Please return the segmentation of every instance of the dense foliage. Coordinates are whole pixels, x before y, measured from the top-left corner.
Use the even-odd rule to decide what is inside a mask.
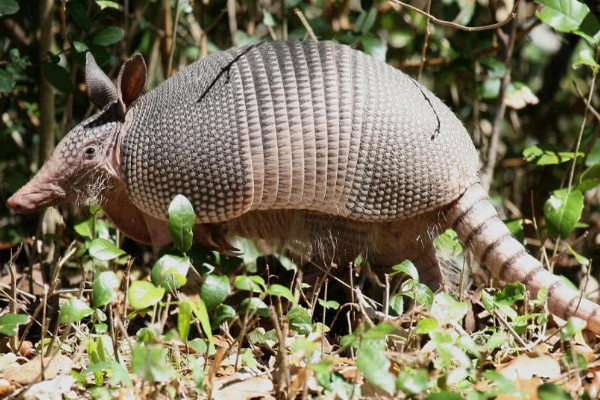
[[[0,397],[39,379],[39,372],[28,379],[18,367],[40,364],[40,354],[46,355],[46,379],[52,378],[49,366],[63,355],[70,359],[66,396],[104,398],[119,395],[183,397],[200,395],[224,398],[335,396],[342,398],[384,395],[437,399],[537,398],[541,399],[594,398],[600,393],[600,373],[594,338],[585,334],[580,320],[561,321],[547,314],[543,290],[537,299],[528,299],[522,283],[498,287],[476,263],[463,262],[462,248],[453,232],[447,232],[435,243],[451,264],[470,266],[467,281],[455,294],[434,293],[422,284],[411,262],[400,263],[389,273],[405,277],[385,310],[371,310],[367,300],[340,304],[329,295],[327,275],[306,283],[291,259],[267,257],[245,241],[241,257],[225,257],[192,244],[193,211],[185,197],[176,197],[171,204],[169,226],[174,245],[155,258],[149,249],[122,237],[104,218],[99,207],[68,207],[42,215],[18,216],[7,209],[5,200],[31,177],[58,141],[75,124],[95,112],[85,95],[85,53],[89,50],[112,78],[124,60],[139,51],[149,67],[148,90],[197,59],[231,46],[276,39],[329,39],[356,47],[411,74],[443,99],[467,126],[482,157],[482,178],[513,234],[554,271],[577,283],[588,297],[599,300],[598,268],[594,265],[600,237],[600,113],[600,97],[595,81],[600,68],[600,6],[596,0],[472,0],[412,1],[409,8],[399,0],[218,0],[30,1],[0,0],[0,260],[3,264],[0,286],[0,333],[7,339],[0,343]],[[199,279],[198,294],[187,296],[177,291],[189,280],[188,271]],[[271,269],[284,272],[278,278],[270,274]]]

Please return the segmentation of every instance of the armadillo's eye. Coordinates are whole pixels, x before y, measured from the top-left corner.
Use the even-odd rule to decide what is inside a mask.
[[[90,147],[86,147],[84,151],[84,157],[89,160],[90,159],[94,158],[94,157],[96,153],[96,148],[93,146],[88,146]]]

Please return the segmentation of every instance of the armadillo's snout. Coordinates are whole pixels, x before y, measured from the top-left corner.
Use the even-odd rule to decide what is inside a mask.
[[[25,214],[35,212],[43,208],[59,204],[66,198],[66,194],[64,190],[58,186],[54,185],[49,185],[42,187],[31,182],[23,187],[7,200],[7,205],[17,213]]]

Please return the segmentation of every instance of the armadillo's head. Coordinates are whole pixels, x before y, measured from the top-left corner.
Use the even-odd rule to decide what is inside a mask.
[[[23,187],[8,199],[8,205],[18,213],[31,213],[45,207],[58,205],[71,201],[100,202],[110,186],[111,179],[120,179],[120,139],[124,127],[125,116],[130,106],[139,96],[144,86],[146,77],[146,67],[142,57],[137,55],[128,60],[121,69],[116,86],[99,68],[92,55],[88,52],[86,66],[86,85],[89,99],[103,110],[73,128],[59,143],[51,156],[36,175]]]

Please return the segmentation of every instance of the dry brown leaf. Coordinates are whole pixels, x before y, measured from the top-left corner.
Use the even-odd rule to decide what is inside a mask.
[[[508,107],[515,109],[521,109],[525,107],[530,104],[536,104],[540,101],[527,86],[523,86],[517,90],[511,92],[506,95],[504,102]]]
[[[23,398],[30,398],[42,400],[63,400],[63,394],[69,391],[76,382],[76,379],[69,375],[62,375],[53,379],[33,384],[23,393]]]
[[[499,372],[512,381],[516,381],[519,379],[531,379],[535,376],[552,379],[560,376],[561,371],[559,362],[549,355],[531,356],[526,354],[522,354],[515,359],[507,366],[499,369]]]
[[[214,400],[248,400],[256,398],[269,399],[274,399],[272,392],[274,388],[272,381],[265,377],[260,376],[252,377],[248,377],[250,374],[242,372],[238,372],[216,382],[213,387],[212,396]]]
[[[502,394],[496,397],[496,400],[538,400],[537,392],[537,388],[543,383],[541,379],[537,377],[530,379],[517,379],[514,383],[516,388],[524,392],[523,397],[519,394]]]
[[[41,371],[40,358],[39,356],[24,364],[6,370],[4,374],[4,378],[22,384],[30,384],[41,380]],[[68,373],[71,369],[73,365],[71,358],[61,355],[55,355],[57,356],[46,357],[44,360],[45,367],[44,372],[44,377],[46,380],[56,378],[59,372]]]
[[[16,386],[12,384],[8,381],[4,379],[0,379],[0,398],[5,398],[16,390]]]

